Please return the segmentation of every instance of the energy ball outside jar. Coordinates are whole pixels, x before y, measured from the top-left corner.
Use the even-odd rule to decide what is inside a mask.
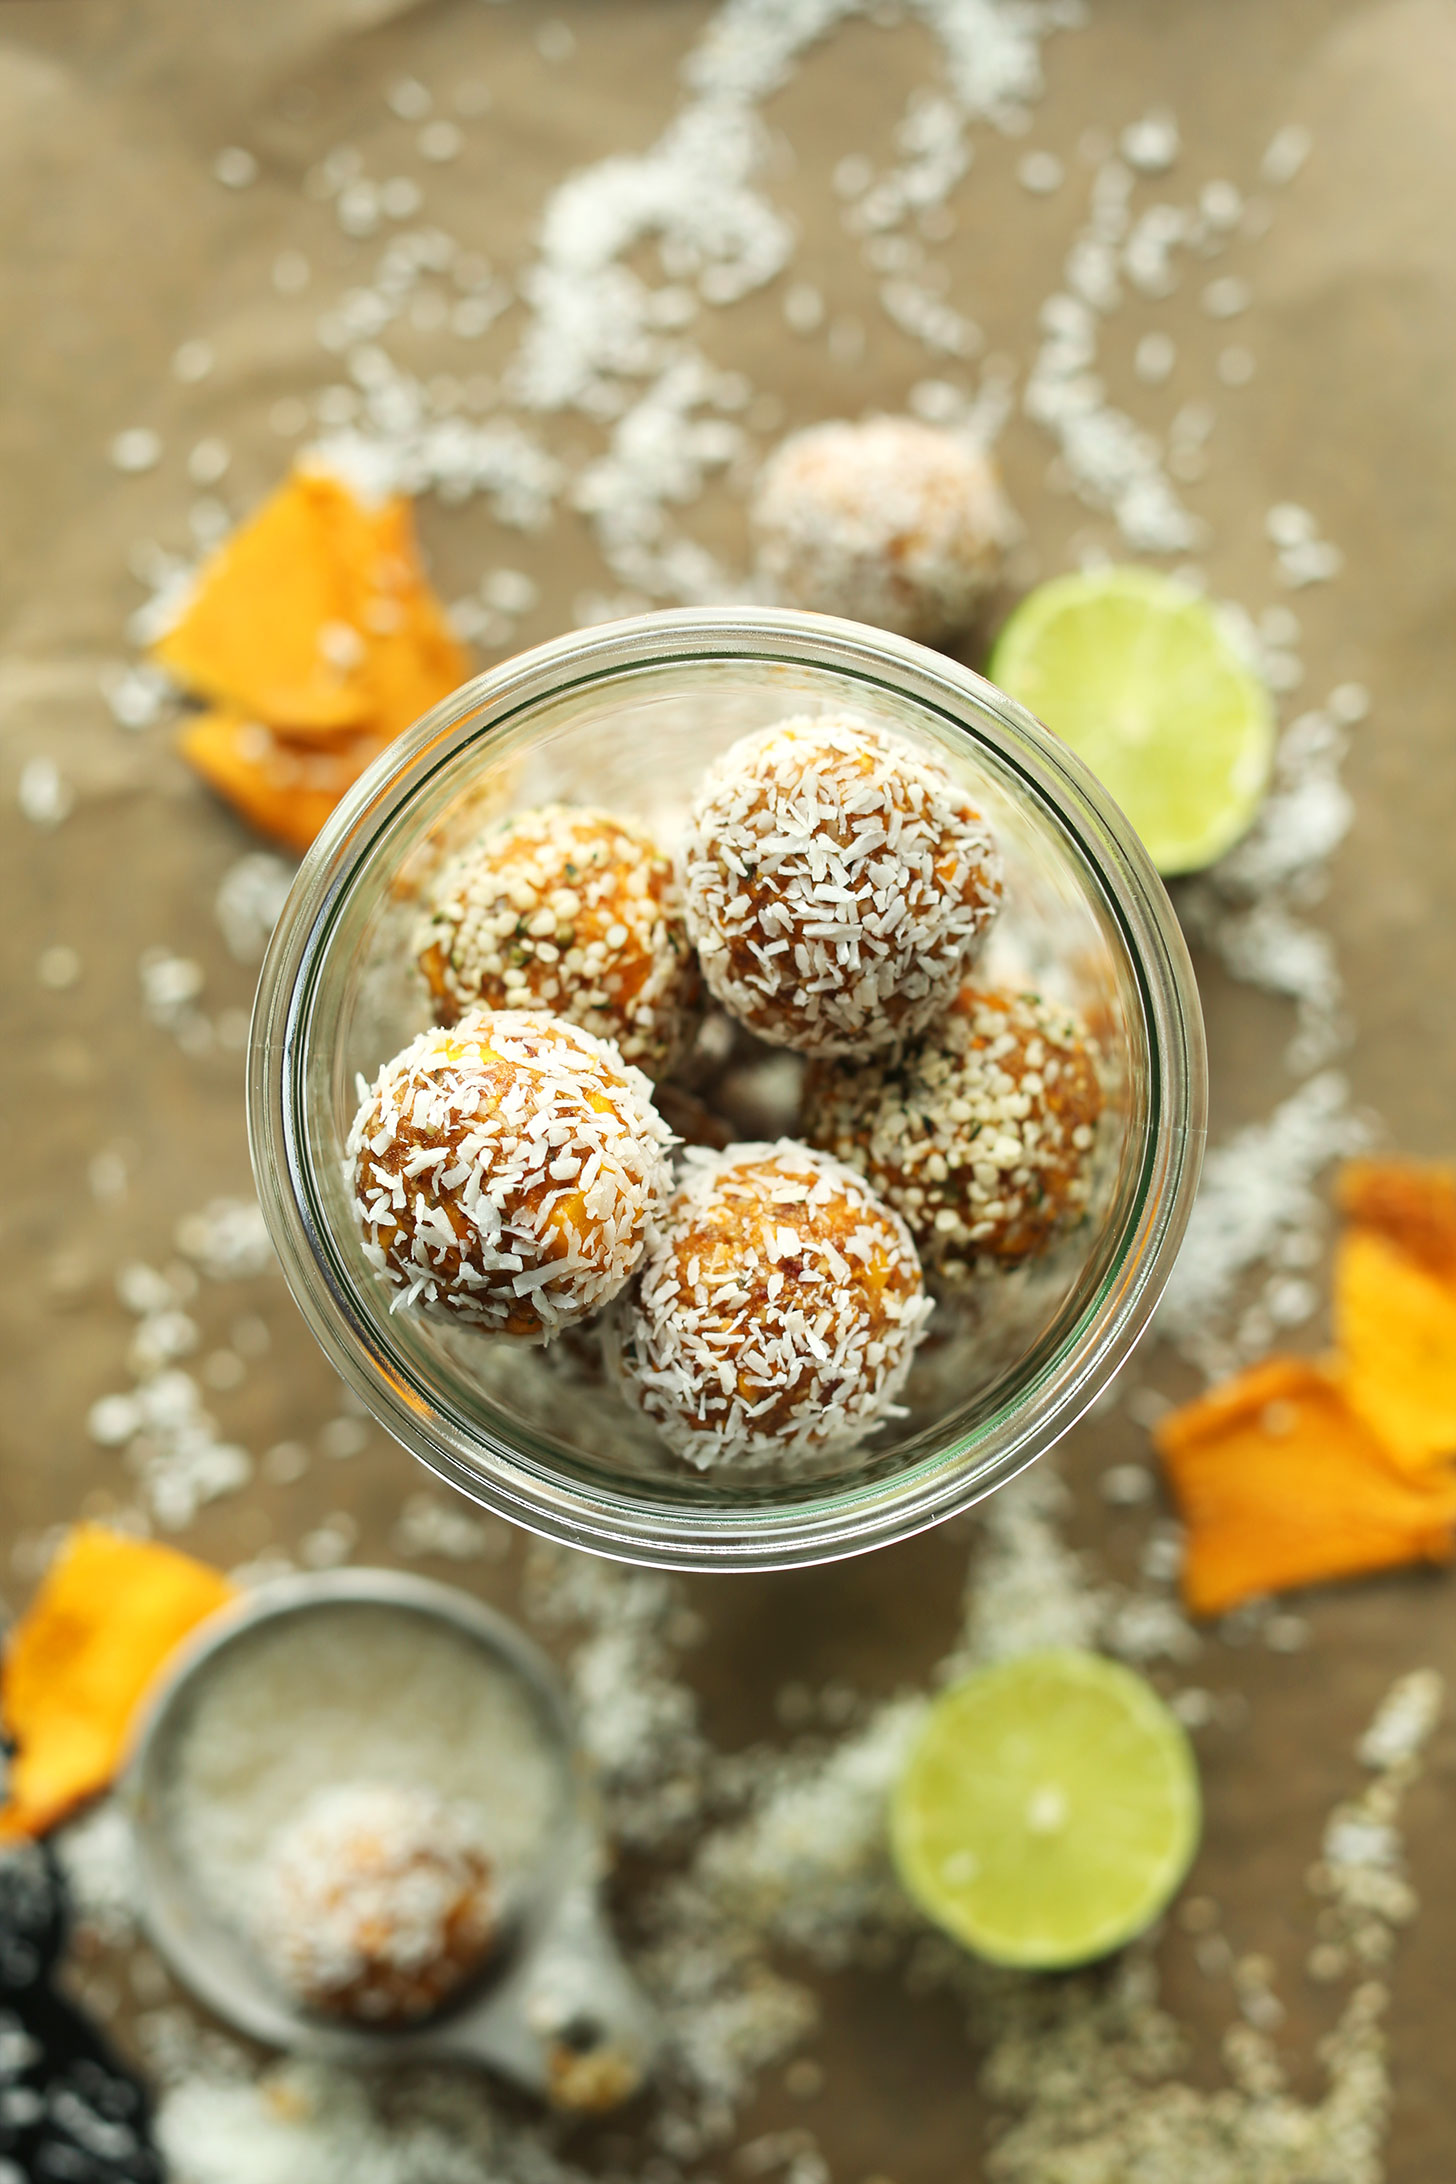
[[[865,622],[929,644],[947,642],[966,628],[998,574],[1007,525],[1005,507],[995,470],[985,452],[958,435],[905,417],[877,416],[858,423],[832,421],[793,434],[768,458],[750,508],[759,568],[782,603]]]
[[[708,986],[723,1006],[763,1040],[813,1055],[864,1058],[913,1036],[949,1006],[1001,895],[1001,863],[986,823],[948,771],[898,738],[847,714],[791,718],[739,740],[714,765],[692,811],[682,862],[687,917]]]
[[[445,1023],[472,1007],[544,1008],[616,1042],[625,1060],[656,1076],[684,1050],[694,1028],[700,976],[681,912],[671,863],[637,827],[606,812],[551,804],[498,820],[449,864],[432,890],[417,945],[420,965]]]
[[[853,1069],[831,1065],[812,1069],[806,1090],[805,1135],[861,1173],[906,1221],[928,1271],[952,1286],[967,1279],[977,1262],[1019,1263],[1044,1248],[1056,1230],[1080,1217],[1087,1204],[1094,1135],[1103,1104],[1094,1047],[1073,1012],[1035,996],[967,988],[944,1019],[897,1061]]]
[[[346,1783],[318,1791],[277,1834],[269,1848],[257,1922],[258,1943],[283,1984],[306,2006],[321,2013],[376,2024],[407,2024],[431,2013],[483,1966],[498,1933],[491,1865],[467,1818],[423,1790]]]
[[[643,1252],[650,1217],[669,1191],[671,1133],[653,1107],[647,1077],[622,1062],[615,1048],[563,1019],[520,1011],[481,1011],[423,1034],[384,1067],[372,1088],[359,1081],[360,1104],[347,1145],[346,1171],[367,1260],[398,1292],[395,1303],[537,1342],[599,1310],[625,1285]]]
[[[753,1468],[819,1452],[848,1452],[890,1414],[931,1311],[914,1247],[906,1228],[852,1169],[793,1140],[687,1153],[684,1180],[663,1215],[637,1287],[608,1327],[609,1346],[625,1397],[653,1421],[669,1447],[696,1467]]]

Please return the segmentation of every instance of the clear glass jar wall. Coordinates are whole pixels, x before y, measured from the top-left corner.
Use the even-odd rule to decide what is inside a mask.
[[[402,1445],[469,1495],[535,1530],[627,1559],[670,1566],[746,1568],[819,1561],[899,1538],[976,1500],[1052,1444],[1107,1381],[1141,1331],[1173,1260],[1195,1188],[1204,1127],[1204,1063],[1196,987],[1166,894],[1126,822],[1075,758],[1019,708],[956,662],[861,626],[774,610],[683,610],[575,633],[469,683],[390,749],[338,810],[305,861],[263,968],[248,1073],[250,1133],[263,1208],[294,1295],[338,1368]],[[949,766],[993,824],[1006,866],[1005,902],[977,966],[978,982],[1036,990],[1076,1008],[1098,1039],[1107,1093],[1087,1218],[1026,1267],[980,1279],[965,1298],[940,1300],[905,1394],[906,1411],[857,1450],[784,1474],[692,1470],[616,1395],[589,1340],[566,1337],[543,1349],[400,1311],[365,1261],[343,1159],[358,1086],[432,1020],[412,949],[421,893],[440,864],[492,815],[554,800],[601,806],[638,820],[670,850],[705,769],[737,737],[789,715],[838,710],[890,727]],[[727,1109],[741,1136],[793,1133],[797,1062],[739,1037],[729,1053],[721,1024],[695,1056],[690,1079]]]

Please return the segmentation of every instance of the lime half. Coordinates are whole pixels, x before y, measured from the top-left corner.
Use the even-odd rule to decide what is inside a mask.
[[[988,670],[990,679],[1044,722],[1079,755],[1122,807],[1161,872],[1171,875],[1201,869],[1226,852],[1248,827],[1268,786],[1275,730],[1268,690],[1237,653],[1207,603],[1173,578],[1137,565],[1067,575],[1039,586],[1014,611],[997,640]]]
[[[1025,1655],[981,1672],[947,1690],[931,1710],[892,1800],[891,1833],[895,1862],[904,1887],[931,1919],[980,1956],[1005,1965],[1054,1970],[1096,1959],[1133,1938],[1161,1912],[1186,1874],[1199,1840],[1201,1808],[1196,1765],[1185,1731],[1144,1679],[1099,1654],[1057,1650]]]

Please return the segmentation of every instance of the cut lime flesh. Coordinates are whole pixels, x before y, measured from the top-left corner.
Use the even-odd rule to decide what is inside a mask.
[[[1268,787],[1275,733],[1273,710],[1266,687],[1238,655],[1208,604],[1179,582],[1154,570],[1129,565],[1071,575],[1038,586],[1014,611],[997,640],[989,667],[990,679],[1035,714],[1079,755],[1125,811],[1160,871],[1170,875],[1200,869],[1223,855],[1248,828]]]
[[[930,1713],[893,1797],[891,1845],[902,1884],[928,1916],[975,1953],[1001,1964],[1040,1969],[1062,1968],[1096,1959],[1132,1939],[1158,1915],[1184,1878],[1197,1846],[1202,1819],[1197,1770],[1186,1732],[1143,1678],[1097,1654],[1052,1650],[1020,1657],[978,1673],[944,1693]]]

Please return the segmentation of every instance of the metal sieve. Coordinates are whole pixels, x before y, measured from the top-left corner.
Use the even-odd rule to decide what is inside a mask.
[[[655,2047],[651,2013],[608,1933],[598,1896],[604,1853],[564,1696],[551,1663],[509,1621],[454,1588],[395,1571],[357,1569],[277,1580],[208,1620],[178,1654],[149,1700],[122,1787],[138,1846],[141,1920],[160,1954],[198,1999],[237,2030],[270,2046],[354,2064],[457,2060],[485,2065],[567,2110],[603,2110],[627,2098],[641,2084]],[[361,1606],[431,1620],[467,1640],[525,1699],[559,1783],[555,1817],[512,1891],[508,1935],[479,1980],[416,2028],[346,2023],[308,2011],[276,1980],[240,1925],[223,1919],[210,1898],[195,1859],[182,1843],[169,1794],[181,1745],[225,1659],[233,1673],[260,1636],[290,1619],[347,1616]]]

